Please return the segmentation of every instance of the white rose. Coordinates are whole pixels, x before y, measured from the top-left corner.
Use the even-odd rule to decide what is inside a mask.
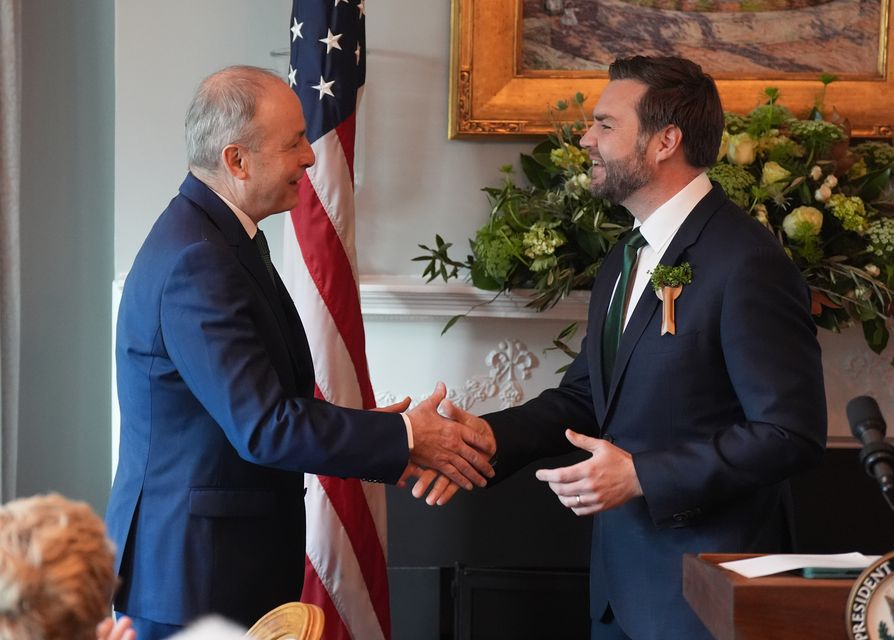
[[[770,185],[787,179],[791,175],[790,172],[774,161],[766,162],[762,168],[761,183],[763,185]]]
[[[782,225],[784,231],[789,238],[796,239],[803,238],[804,234],[814,235],[818,235],[821,229],[823,220],[823,214],[817,209],[813,207],[802,206],[796,208],[784,218]]]
[[[814,165],[811,169],[809,174],[812,180],[817,181],[822,177],[822,169],[818,165]]]
[[[864,270],[874,277],[878,277],[881,272],[879,267],[874,264],[870,263],[864,266]]]
[[[738,165],[749,165],[754,162],[756,155],[756,144],[753,138],[747,133],[739,133],[729,137],[727,156],[730,163]]]
[[[831,174],[826,177],[824,181],[824,185],[827,185],[830,189],[836,187],[838,183],[838,179],[833,175]]]

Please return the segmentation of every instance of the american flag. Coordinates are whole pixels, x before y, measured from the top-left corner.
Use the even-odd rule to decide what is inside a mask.
[[[288,82],[303,104],[308,136],[317,158],[302,184],[300,202],[287,221],[284,237],[284,280],[300,312],[311,346],[315,368],[316,396],[341,406],[370,408],[376,406],[369,378],[360,306],[355,247],[353,174],[356,110],[365,82],[365,0],[293,0],[291,23],[291,51]],[[391,631],[386,563],[386,512],[383,486],[308,474],[306,478],[307,548],[304,590],[300,600],[320,605],[326,614],[325,639],[390,639]]]

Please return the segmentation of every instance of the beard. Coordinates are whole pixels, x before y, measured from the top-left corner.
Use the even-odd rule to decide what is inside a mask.
[[[622,204],[633,194],[645,186],[652,180],[654,173],[653,169],[647,165],[645,159],[646,141],[638,139],[634,150],[624,158],[613,160],[600,159],[604,175],[602,182],[598,183],[591,181],[590,191],[593,196],[606,199],[615,204]]]

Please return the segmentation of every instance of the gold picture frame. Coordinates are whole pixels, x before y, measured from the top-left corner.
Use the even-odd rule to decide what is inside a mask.
[[[548,107],[579,92],[587,96],[586,109],[590,112],[607,81],[605,71],[537,70],[519,71],[521,57],[523,0],[452,0],[449,135],[450,139],[510,135],[540,135],[552,129],[548,116]],[[826,105],[835,107],[851,124],[853,137],[891,139],[894,132],[894,80],[888,76],[893,63],[890,39],[889,0],[881,0],[878,66],[875,77],[852,77],[836,81],[827,88]],[[745,114],[760,102],[762,91],[769,86],[779,87],[782,97],[781,102],[803,116],[809,110],[822,86],[815,73],[808,77],[792,74],[781,78],[746,77],[727,80],[718,76],[717,83],[726,110]]]

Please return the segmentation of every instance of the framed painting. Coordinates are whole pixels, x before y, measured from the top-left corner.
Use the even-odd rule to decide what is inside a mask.
[[[853,137],[891,138],[894,131],[894,81],[889,76],[891,65],[889,0],[452,0],[449,132],[450,138],[504,135],[536,135],[551,130],[548,107],[581,91],[587,98],[585,108],[590,112],[607,80],[607,67],[614,58],[633,55],[677,55],[693,59],[715,78],[726,110],[745,114],[763,101],[763,90],[772,85],[780,90],[780,102],[804,117],[822,93],[825,110],[835,109],[851,123]],[[822,74],[833,74],[838,78],[823,91]]]

